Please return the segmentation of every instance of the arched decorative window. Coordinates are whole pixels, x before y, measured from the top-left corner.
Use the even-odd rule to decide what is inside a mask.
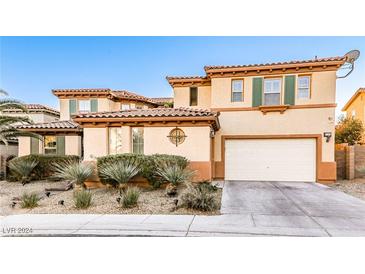
[[[177,146],[183,143],[184,142],[186,137],[187,137],[182,129],[176,127],[175,129],[171,130],[169,136],[166,136],[169,138],[170,142]]]

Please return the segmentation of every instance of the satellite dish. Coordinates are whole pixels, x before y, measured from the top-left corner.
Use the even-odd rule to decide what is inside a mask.
[[[354,69],[354,65],[355,61],[359,58],[360,54],[360,51],[358,50],[352,50],[350,51],[344,55],[345,61],[345,63],[340,67],[338,71],[340,73],[337,76],[338,79],[347,77],[347,76],[351,74]]]

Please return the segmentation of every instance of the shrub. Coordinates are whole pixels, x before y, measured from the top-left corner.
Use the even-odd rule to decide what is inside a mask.
[[[120,200],[123,207],[128,208],[130,208],[135,206],[138,204],[138,200],[140,195],[140,190],[136,187],[130,187],[126,189],[126,191],[121,193],[121,200]]]
[[[72,160],[73,161],[77,162],[81,161],[79,156],[71,155],[64,156],[50,155],[43,155],[33,154],[31,155],[23,156],[15,158],[9,161],[9,164],[21,161],[32,160],[34,160],[38,162],[37,166],[34,169],[32,175],[32,179],[35,180],[40,180],[48,178],[52,178],[53,174],[55,173],[54,166],[56,164],[67,162]],[[12,177],[14,174],[10,171],[9,177]]]
[[[92,196],[93,196],[91,192],[87,190],[82,190],[80,191],[74,191],[73,197],[75,206],[76,208],[83,209],[87,208],[91,205],[92,201]]]
[[[361,141],[364,131],[364,127],[361,121],[361,120],[351,117],[347,117],[341,116],[338,121],[338,124],[335,129],[335,142],[338,143],[348,143],[349,145],[353,145]]]
[[[28,193],[24,193],[21,198],[21,207],[24,208],[33,208],[38,206],[38,203],[40,199],[37,194],[33,193],[29,194]]]
[[[197,187],[202,191],[206,190],[206,191],[210,192],[214,192],[218,190],[218,187],[214,185],[213,185],[208,181],[201,181],[203,182],[198,182],[196,186]]]
[[[70,160],[62,163],[55,163],[54,166],[55,174],[54,172],[54,177],[66,180],[70,180],[77,185],[84,187],[85,187],[84,183],[88,178],[92,176],[94,169],[92,165],[88,163],[75,162],[74,160]]]
[[[24,160],[16,161],[10,161],[8,165],[10,170],[18,181],[19,181],[24,185],[30,182],[31,178],[31,174],[34,169],[38,164],[38,161],[34,159],[22,159]]]
[[[176,164],[184,169],[188,166],[188,161],[185,157],[173,155],[160,154],[148,155],[135,154],[129,153],[124,154],[110,155],[106,156],[97,158],[97,165],[99,172],[99,178],[100,176],[100,168],[106,164],[110,164],[116,162],[122,161],[133,162],[138,166],[139,170],[138,174],[148,180],[151,185],[155,188],[158,188],[164,181],[164,179],[156,173],[157,168],[163,165],[167,165]],[[101,178],[102,183],[113,183],[109,179]]]
[[[212,192],[205,187],[202,188],[198,185],[194,186],[190,184],[189,184],[187,188],[181,195],[179,199],[179,206],[187,208],[199,210],[204,211],[212,211],[216,209],[218,209],[218,204]]]
[[[185,169],[178,165],[165,165],[157,168],[156,173],[160,176],[166,181],[170,183],[175,186],[179,185],[180,184],[188,182],[192,177],[194,173],[195,172]]]
[[[109,164],[105,164],[101,166],[99,171],[100,177],[101,178],[112,183],[115,186],[128,183],[129,179],[130,180],[139,173],[139,169],[135,162],[131,161],[120,161],[118,162],[114,162]]]

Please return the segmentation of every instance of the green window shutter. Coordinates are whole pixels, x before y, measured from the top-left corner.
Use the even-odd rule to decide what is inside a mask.
[[[253,78],[252,98],[252,106],[255,107],[262,105],[262,101],[263,85],[263,78]]]
[[[91,112],[97,112],[98,110],[98,100],[96,99],[91,99],[91,104],[90,102],[91,106]]]
[[[294,105],[295,103],[295,76],[293,75],[289,75],[291,76],[285,76],[285,89],[284,100],[284,104],[289,105]]]
[[[77,111],[76,106],[76,100],[74,99],[70,99],[69,102],[69,109],[70,115],[76,114]]]
[[[33,154],[39,154],[39,140],[36,138],[34,138],[30,137],[30,153]]]
[[[57,136],[56,138],[57,154],[58,155],[65,155],[65,136]]]

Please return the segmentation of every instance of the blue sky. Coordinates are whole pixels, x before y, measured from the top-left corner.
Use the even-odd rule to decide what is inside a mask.
[[[359,49],[362,53],[356,65],[355,70],[348,78],[337,80],[337,95],[338,111],[346,102],[357,88],[361,86],[365,87],[365,37],[0,37],[0,87],[8,91],[14,97],[28,103],[42,103],[58,108],[57,98],[51,94],[51,89],[58,88],[101,88],[124,89],[136,92],[147,96],[172,96],[172,90],[164,78],[169,75],[175,76],[204,75],[203,65],[223,65],[244,64],[309,59],[315,56],[324,57],[342,55],[352,49]]]

